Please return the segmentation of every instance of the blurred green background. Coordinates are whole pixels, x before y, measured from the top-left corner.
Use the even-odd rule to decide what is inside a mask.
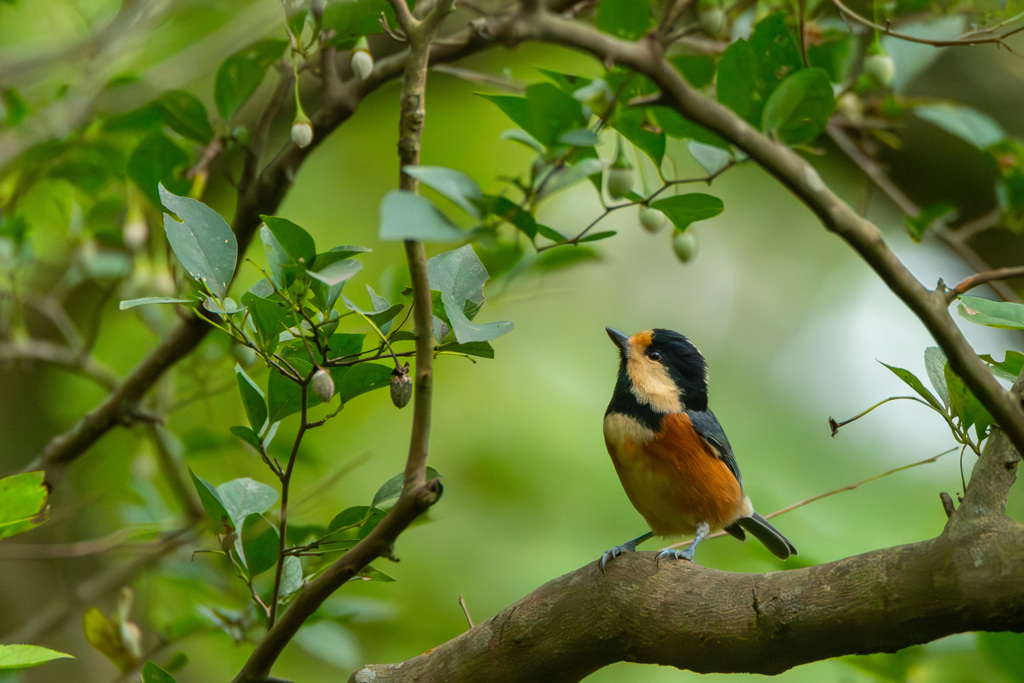
[[[954,447],[940,419],[913,402],[889,404],[830,438],[827,419],[845,419],[905,387],[876,360],[923,373],[922,351],[932,343],[925,330],[842,242],[830,235],[783,188],[752,166],[741,166],[716,181],[710,191],[724,199],[725,213],[695,226],[699,256],[684,266],[672,253],[669,232],[647,235],[629,210],[613,214],[600,225],[620,234],[595,246],[599,259],[561,270],[534,269],[490,284],[480,320],[512,320],[516,330],[494,342],[495,360],[438,359],[430,464],[443,474],[444,498],[397,545],[398,564],[376,563],[395,583],[352,582],[329,601],[328,612],[351,617],[342,625],[326,620],[306,627],[273,671],[279,677],[301,681],[338,680],[365,662],[402,661],[457,635],[466,628],[459,595],[477,624],[553,578],[596,560],[604,550],[647,530],[623,493],[604,448],[600,425],[614,380],[617,356],[603,329],[607,324],[628,333],[660,326],[685,332],[709,360],[712,404],[736,451],[749,495],[762,514]],[[48,59],[34,88],[67,82],[84,93],[115,73],[131,70],[153,87],[183,87],[210,103],[213,68],[227,55],[281,21],[276,2],[176,3],[167,20],[127,32],[86,59],[53,52],[106,20],[118,3],[100,1],[0,4],[0,65]],[[364,285],[392,290],[402,247],[376,241],[378,204],[396,182],[397,83],[370,95],[354,118],[321,145],[303,167],[279,214],[307,228],[321,245],[362,244],[375,249],[345,293],[365,303]],[[937,493],[961,491],[959,454],[953,453],[929,464],[808,505],[774,520],[800,551],[799,558],[780,564],[760,545],[719,538],[701,546],[700,563],[729,571],[762,572],[827,562],[857,553],[934,537],[946,522]],[[412,411],[396,411],[381,391],[356,399],[331,425],[310,435],[296,471],[294,519],[325,524],[343,507],[368,503],[379,485],[403,468]],[[75,465],[53,495],[53,520],[23,542],[66,542],[100,536],[131,523],[158,522],[161,496],[148,447],[133,431],[115,430]],[[494,88],[435,73],[429,87],[422,163],[458,168],[477,178],[486,191],[499,189],[498,177],[524,174],[531,159],[525,148],[498,136],[512,125],[496,107],[474,94]],[[226,433],[241,416],[227,344],[213,335],[178,375],[203,391],[174,412],[168,427],[182,440],[187,465],[213,483],[244,475],[275,484],[260,462]],[[40,366],[0,368],[0,468],[13,473],[47,441],[96,404],[104,394],[86,381]],[[780,681],[874,681],[879,670],[914,681],[1012,681],[987,663],[970,633],[893,655],[826,661],[779,675]],[[0,629],[7,634],[51,602],[72,595],[82,578],[127,558],[118,553],[80,560],[34,562],[6,559],[0,566]],[[200,586],[211,603],[244,607],[246,597],[209,557],[190,558],[190,548],[136,581],[137,601],[151,611],[143,631],[193,607]],[[538,66],[585,75],[600,74],[600,64],[563,50],[527,45],[515,51],[493,50],[459,66],[526,82],[539,81]],[[904,234],[901,216],[879,199],[869,203],[868,216],[885,229],[892,246],[924,283],[956,282],[972,272],[933,241],[915,246]],[[86,645],[77,616],[41,643],[76,655],[4,681],[114,680],[114,668]],[[178,681],[228,681],[249,653],[220,632],[181,642],[192,661]],[[107,308],[96,352],[124,373],[157,341],[129,314]],[[601,211],[590,185],[565,193],[542,209],[543,221],[567,234],[578,231]],[[697,675],[653,666],[618,664],[587,678],[595,683],[685,681]],[[815,160],[826,181],[855,205],[864,189],[863,180],[829,148]],[[1019,348],[1019,337],[964,325],[980,354]],[[945,51],[938,70],[991,68],[992,51]],[[64,253],[61,222],[37,240],[40,262],[58,264]],[[71,106],[42,118],[34,134],[47,135],[79,114]],[[703,175],[682,148],[669,151],[677,178]],[[1002,54],[998,65],[1020,81],[1020,59]],[[1011,514],[1020,520],[1024,505],[1019,489],[1011,498]],[[6,153],[31,140],[3,133]],[[239,293],[257,278],[256,270],[242,268]],[[213,186],[210,202],[227,201],[231,188]],[[946,169],[933,165],[913,172],[941,176]],[[124,108],[123,102],[100,101],[99,110]],[[985,105],[997,118],[1006,98]]]

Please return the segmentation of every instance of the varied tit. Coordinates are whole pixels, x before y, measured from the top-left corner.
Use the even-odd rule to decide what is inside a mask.
[[[646,521],[652,531],[604,553],[600,561],[602,572],[607,562],[622,553],[635,551],[637,545],[653,536],[695,535],[686,550],[666,549],[659,554],[659,558],[685,559],[692,562],[696,546],[713,530],[722,529],[742,541],[747,530],[781,560],[798,553],[793,545],[774,527],[754,511],[748,497],[744,495],[741,476],[731,446],[717,418],[708,407],[708,385],[705,359],[686,337],[671,330],[655,329],[628,336],[611,328],[605,328],[621,353],[618,377],[603,425],[606,445],[627,496]]]

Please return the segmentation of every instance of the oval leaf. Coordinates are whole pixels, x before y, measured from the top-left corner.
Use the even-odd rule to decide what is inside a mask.
[[[678,195],[655,201],[650,203],[651,208],[659,210],[666,214],[678,231],[683,231],[693,222],[709,219],[721,213],[724,208],[722,200],[714,196],[701,193],[689,193],[691,194]]]
[[[394,190],[387,193],[381,202],[379,235],[380,239],[387,241],[406,240],[416,240],[436,242],[447,242],[460,241],[467,235],[457,227],[426,198],[407,191]]]
[[[161,184],[159,190],[163,205],[179,217],[181,222],[177,221],[168,214],[164,213],[164,225],[168,240],[175,254],[192,277],[204,284],[209,291],[218,298],[225,297],[237,260],[237,242],[234,234],[222,217],[213,209],[194,199],[173,194]]]
[[[0,645],[0,670],[12,670],[33,667],[59,658],[75,658],[71,655],[36,645],[16,644],[14,645]]]

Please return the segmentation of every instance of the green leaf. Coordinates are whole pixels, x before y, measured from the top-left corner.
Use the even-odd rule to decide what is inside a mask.
[[[717,93],[718,101],[731,109],[754,126],[760,128],[762,113],[769,96],[781,80],[802,68],[802,61],[799,48],[794,36],[787,26],[785,13],[776,13],[765,18],[756,25],[748,41],[738,40],[728,46],[719,62],[717,78]]]
[[[151,131],[142,138],[133,150],[126,163],[126,173],[154,206],[159,207],[161,203],[158,187],[162,184],[175,192],[186,193],[192,184],[184,175],[190,163],[190,156],[161,131]]]
[[[463,354],[490,359],[494,359],[494,348],[487,342],[472,342],[465,344],[457,344],[459,343],[449,344],[437,349],[441,352]]]
[[[958,311],[962,317],[974,323],[985,326],[1004,329],[1024,330],[1024,305],[1010,302],[999,302],[972,296],[961,296]]]
[[[715,175],[727,167],[732,162],[733,157],[730,151],[717,146],[710,145],[696,140],[690,140],[687,144],[687,148],[693,157],[709,175]]]
[[[512,224],[530,239],[534,239],[537,233],[537,227],[535,219],[529,212],[505,197],[493,197],[493,203],[490,209],[490,213],[501,220]]]
[[[348,280],[362,269],[362,264],[352,259],[343,259],[329,264],[315,271],[306,271],[312,278],[311,285],[317,304],[322,312],[332,309]]]
[[[36,645],[16,644],[12,645],[0,645],[0,670],[13,670],[34,667],[56,659],[65,658],[75,658],[71,655]]]
[[[354,275],[361,270],[363,264],[352,259],[344,259],[330,264],[323,268],[316,271],[307,271],[310,276],[320,282],[332,287],[344,284],[349,279]]]
[[[602,0],[597,6],[595,25],[599,30],[627,40],[636,40],[643,36],[652,25],[653,19],[651,12],[651,0]]]
[[[197,302],[192,299],[185,299],[170,297],[144,297],[142,298],[127,300],[123,300],[119,302],[119,310],[127,310],[139,306],[153,304],[193,304]]]
[[[919,117],[939,127],[981,150],[985,149],[1007,138],[1007,134],[995,120],[986,114],[973,108],[952,103],[934,103],[914,107],[913,112]]]
[[[995,361],[991,355],[981,355],[980,357],[983,361],[992,366],[994,372],[1001,373],[1003,378],[1009,381],[1015,381],[1024,369],[1024,354],[1014,351],[1007,350],[1003,361]]]
[[[558,145],[561,136],[568,132],[585,126],[587,122],[583,114],[582,104],[554,84],[545,82],[528,85],[524,96],[498,95],[483,94],[482,96],[495,104],[515,123],[544,147],[553,147]]]
[[[588,234],[577,242],[581,243],[599,241],[615,236],[617,233],[614,231],[603,231]]]
[[[46,507],[48,496],[48,489],[44,483],[45,472],[41,471],[32,471],[10,476],[0,479],[0,539],[27,531],[43,523],[46,518]]]
[[[252,430],[259,435],[267,421],[268,414],[265,397],[262,391],[245,372],[241,365],[235,364],[235,373],[243,405]]]
[[[647,155],[654,162],[655,166],[660,168],[666,150],[666,136],[664,132],[653,132],[645,109],[638,107],[627,107],[619,110],[617,114],[611,121],[611,125],[633,144]]]
[[[384,582],[395,582],[394,578],[375,568],[371,565],[367,565],[358,575],[361,579]]]
[[[773,133],[783,142],[790,145],[796,145],[811,141],[823,132],[834,109],[833,91],[826,72],[820,69],[813,68],[799,71],[785,78],[773,91],[766,102],[763,113],[763,130]]]
[[[910,387],[930,405],[941,414],[946,414],[942,404],[923,384],[914,374],[905,369],[889,365],[883,362],[878,361],[884,366],[890,370],[906,384]],[[949,392],[952,393],[952,387]]]
[[[513,327],[512,323],[507,321],[482,324],[473,323],[464,312],[467,300],[477,307],[483,304],[484,298],[483,287],[488,278],[487,271],[470,245],[466,245],[458,249],[440,254],[428,260],[428,273],[431,289],[440,291],[442,303],[458,342],[488,341],[511,331]]]
[[[574,163],[566,163],[556,166],[549,175],[542,177],[539,189],[536,196],[537,200],[549,197],[555,193],[572,186],[594,175],[602,172],[609,165],[605,161],[595,158],[586,158]]]
[[[260,514],[252,513],[246,516],[242,524],[242,532],[240,536],[241,551],[250,579],[275,566],[278,558],[280,537],[277,529]]]
[[[218,68],[215,78],[214,99],[221,117],[226,120],[230,120],[237,110],[250,98],[262,81],[269,66],[280,58],[288,43],[284,40],[262,40],[231,56]]]
[[[724,203],[718,197],[700,193],[682,194],[655,201],[650,203],[650,207],[662,211],[670,220],[678,231],[683,231],[694,222],[711,218],[721,213],[724,208]]]
[[[369,519],[370,513],[375,507],[370,506],[354,506],[345,509],[334,517],[328,526],[328,533],[341,529],[350,528],[356,528],[364,523]]]
[[[475,204],[482,199],[483,194],[478,184],[468,175],[460,171],[448,168],[435,166],[418,166],[408,165],[403,167],[403,172],[419,181],[453,202],[473,217],[479,219],[481,213]]]
[[[199,495],[202,504],[211,523],[211,528],[215,534],[221,534],[236,529],[232,519],[226,508],[218,490],[207,481],[196,475],[189,467],[189,472],[194,485]]]
[[[355,366],[331,369],[331,376],[335,383],[335,390],[342,403],[347,402],[357,396],[389,385],[392,370],[387,367],[373,363],[361,363]]]
[[[944,406],[949,406],[950,397],[945,377],[945,369],[947,365],[947,360],[945,355],[941,349],[937,347],[927,347],[924,353],[924,361],[926,370],[931,384]]]
[[[387,241],[406,240],[417,240],[433,242],[451,242],[464,240],[468,235],[457,227],[426,198],[407,191],[393,190],[386,194],[381,203],[380,215],[379,239]]]
[[[331,359],[353,357],[359,354],[362,349],[364,340],[366,335],[362,334],[342,333],[338,333],[331,336],[328,340],[328,346]]]
[[[371,508],[375,508],[388,501],[398,498],[401,493],[404,483],[404,473],[399,473],[388,480],[380,487],[374,496],[371,504]],[[430,481],[441,476],[434,468],[428,466],[426,469],[426,480]]]
[[[288,265],[295,265],[310,269],[314,264],[316,256],[316,248],[314,240],[310,234],[300,226],[289,220],[280,217],[261,215],[260,217],[267,229],[272,233],[287,259],[284,263]]]
[[[0,91],[0,117],[8,127],[14,127],[21,123],[28,115],[30,111],[28,104],[20,94],[18,90],[14,88],[5,88]]]
[[[263,452],[264,448],[257,433],[251,428],[247,426],[236,425],[229,428],[229,432],[251,445],[257,452]]]
[[[908,233],[915,242],[920,242],[928,228],[937,221],[942,220],[943,222],[955,220],[957,213],[955,207],[949,203],[942,202],[928,205],[921,208],[917,216],[906,216],[905,222]]]
[[[181,90],[172,90],[165,93],[155,100],[154,105],[161,111],[162,117],[167,126],[184,137],[204,145],[209,144],[213,137],[214,133],[208,119],[207,110],[201,101],[189,92]]]
[[[218,315],[231,315],[242,312],[246,309],[240,306],[230,297],[224,297],[220,301],[208,295],[202,303],[204,309]]]
[[[250,478],[237,478],[219,485],[216,489],[225,509],[236,528],[240,527],[245,518],[253,513],[262,514],[277,502],[278,494],[276,490],[262,483]]]
[[[949,393],[951,414],[960,421],[961,427],[966,431],[972,426],[976,427],[979,440],[983,438],[984,432],[992,422],[992,417],[957,374],[950,367],[947,362],[945,369],[945,378]]]
[[[376,526],[386,517],[387,513],[383,510],[372,507],[368,518],[364,524],[360,526],[357,532],[357,538],[362,539],[369,535]]]
[[[397,26],[397,20],[390,4],[385,0],[339,0],[327,3],[323,10],[322,20],[324,28],[334,29],[340,39],[349,39],[359,36],[382,33],[383,29],[381,23],[380,16],[383,12],[387,18],[389,26]]]
[[[285,597],[297,591],[303,585],[303,570],[301,562],[299,558],[295,556],[289,556],[285,558],[282,569],[282,574],[280,590],[280,597]]]
[[[164,206],[177,215],[183,222],[179,222],[168,214],[164,213],[164,226],[169,242],[176,255],[190,275],[205,285],[214,296],[221,298],[225,297],[237,260],[237,241],[229,226],[217,212],[197,200],[173,194],[161,184],[160,196]]]
[[[708,129],[684,118],[675,110],[667,107],[659,106],[652,106],[647,108],[652,120],[670,137],[677,139],[691,139],[727,150],[731,150],[731,145],[726,141]]]
[[[302,404],[301,400],[302,392],[300,386],[295,382],[278,372],[271,372],[268,376],[267,391],[270,422],[276,422],[301,410]],[[306,361],[292,358],[288,361],[302,376],[307,376],[312,366]],[[314,406],[320,402],[316,392],[309,390],[307,400],[307,407]]]
[[[681,55],[670,57],[669,60],[693,88],[699,89],[711,84],[715,74],[715,60],[709,55],[698,55]]]
[[[242,304],[246,306],[256,332],[258,346],[264,353],[271,353],[278,347],[280,331],[285,328],[293,326],[294,322],[292,308],[283,301],[262,298],[250,291],[242,295],[240,299]]]
[[[141,670],[141,675],[142,683],[176,683],[174,677],[149,659],[143,666]]]

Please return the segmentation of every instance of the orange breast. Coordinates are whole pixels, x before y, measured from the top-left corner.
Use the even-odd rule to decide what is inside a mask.
[[[675,413],[664,417],[661,430],[656,434],[625,415],[611,414],[606,417],[604,427],[606,443],[621,482],[631,502],[646,520],[656,535],[671,536],[693,533],[697,523],[705,521],[714,529],[720,528],[751,512],[750,504],[737,480],[724,462],[717,457],[711,447],[697,435],[685,413]]]

